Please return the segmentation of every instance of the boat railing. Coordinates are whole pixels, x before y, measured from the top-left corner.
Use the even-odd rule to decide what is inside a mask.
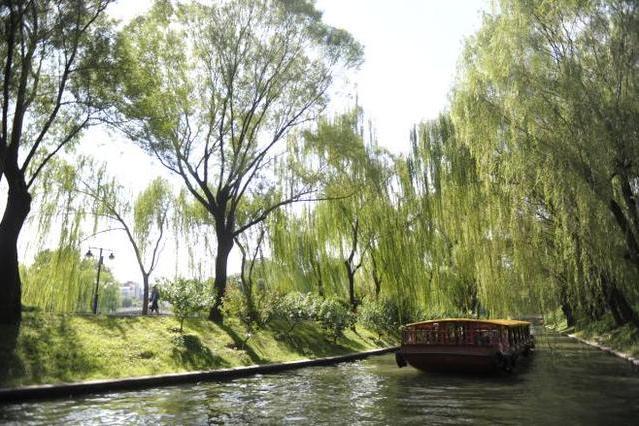
[[[444,345],[467,346],[483,346],[487,347],[496,345],[498,342],[498,334],[496,329],[441,329],[437,330],[429,329],[407,329],[402,331],[402,342],[406,345]]]

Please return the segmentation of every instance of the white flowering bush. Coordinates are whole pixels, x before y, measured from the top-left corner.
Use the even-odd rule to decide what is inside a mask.
[[[180,322],[180,332],[183,332],[183,323],[186,318],[213,305],[215,298],[213,297],[209,282],[192,279],[178,278],[172,281],[166,279],[160,282],[160,297],[172,305],[174,315]]]
[[[316,319],[332,338],[335,343],[338,337],[342,337],[345,329],[354,326],[356,321],[356,316],[345,303],[335,298],[329,297],[322,301],[317,310]]]
[[[315,320],[317,317],[317,313],[322,300],[310,293],[291,292],[285,295],[276,305],[274,316],[287,321],[290,329],[286,332],[289,333],[300,323],[307,320]]]

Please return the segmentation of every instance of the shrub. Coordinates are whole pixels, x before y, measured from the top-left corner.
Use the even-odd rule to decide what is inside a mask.
[[[99,301],[99,310],[102,312],[115,312],[119,307],[121,303],[120,289],[118,284],[111,282],[109,283],[105,283],[100,290]]]
[[[273,316],[287,321],[290,327],[287,333],[289,333],[300,323],[307,320],[314,320],[317,316],[318,309],[322,301],[316,296],[310,293],[291,292],[287,294],[273,307],[274,311]]]
[[[278,307],[284,297],[273,291],[264,291],[259,293],[259,296],[255,298],[257,314],[256,322],[258,326],[262,327],[269,323],[272,319],[276,317]]]
[[[246,325],[250,329],[254,327],[262,327],[269,323],[277,314],[277,309],[283,297],[272,291],[262,291],[254,295],[254,305],[252,311],[247,301],[246,296],[239,286],[228,286],[226,292],[223,303],[223,312],[225,316],[236,318]]]
[[[187,317],[212,305],[214,301],[209,284],[205,282],[193,279],[178,278],[174,281],[164,280],[160,283],[160,291],[161,297],[172,305],[174,314],[180,322],[180,332],[183,332],[183,322]]]
[[[400,326],[404,323],[408,323],[418,319],[420,314],[416,312],[405,314],[402,317],[399,307],[392,300],[386,299],[381,299],[377,301],[373,300],[365,300],[358,312],[358,320],[364,327],[377,332],[380,339],[383,334],[397,335]]]
[[[253,322],[253,316],[246,301],[246,298],[239,287],[236,285],[228,285],[223,299],[222,310],[224,316],[238,319],[248,327],[251,327]]]
[[[317,313],[316,319],[332,338],[335,343],[338,337],[342,337],[345,329],[354,326],[356,321],[356,317],[350,310],[348,305],[335,298],[326,298],[320,303]]]

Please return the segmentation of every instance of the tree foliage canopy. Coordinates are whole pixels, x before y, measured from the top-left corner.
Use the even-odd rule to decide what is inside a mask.
[[[361,58],[361,48],[347,32],[326,26],[312,4],[306,1],[258,1],[234,0],[211,5],[196,3],[175,5],[168,1],[157,1],[149,15],[138,19],[128,26],[119,42],[121,77],[115,91],[114,108],[125,121],[117,125],[156,156],[165,167],[182,177],[188,191],[203,205],[213,218],[217,242],[216,265],[216,290],[219,301],[210,315],[220,317],[219,305],[226,288],[227,259],[236,237],[252,226],[265,220],[272,211],[314,192],[314,188],[300,187],[285,195],[271,176],[282,152],[278,144],[291,129],[314,118],[326,105],[328,89],[338,71],[356,66]]]
[[[619,326],[630,322],[638,326],[639,220],[639,5],[631,0],[598,0],[545,2],[499,1],[493,14],[487,14],[479,31],[466,42],[448,110],[413,127],[408,153],[394,156],[379,147],[372,123],[365,126],[363,111],[358,107],[341,115],[317,118],[328,102],[328,88],[340,73],[360,64],[363,48],[346,32],[326,25],[312,3],[304,0],[232,0],[208,4],[159,0],[148,13],[127,25],[116,41],[116,72],[105,75],[99,99],[110,108],[109,123],[121,130],[183,180],[184,187],[176,202],[175,232],[189,248],[189,258],[214,257],[215,312],[219,311],[226,287],[228,255],[236,245],[242,253],[241,280],[242,310],[260,309],[253,298],[288,296],[291,312],[324,298],[326,311],[338,320],[337,335],[352,318],[343,302],[347,300],[353,312],[362,301],[362,318],[387,329],[407,320],[441,316],[513,316],[562,310],[569,322],[597,320],[609,312]],[[157,180],[133,203],[117,198],[116,186],[103,185],[100,199],[123,208],[135,223],[127,235],[138,243],[139,253],[156,253],[170,199],[168,183]],[[67,212],[77,203],[62,192],[49,196]],[[66,240],[78,235],[79,222],[65,213]],[[63,188],[74,187],[73,169],[62,167],[58,173]]]

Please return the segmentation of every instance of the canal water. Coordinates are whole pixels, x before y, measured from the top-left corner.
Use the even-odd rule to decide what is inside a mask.
[[[538,336],[536,353],[512,375],[479,376],[428,374],[409,368],[398,369],[392,355],[372,357],[367,360],[324,367],[309,368],[269,375],[260,375],[228,382],[215,382],[151,389],[142,391],[110,393],[71,399],[7,405],[0,405],[0,424],[123,424],[244,424],[251,423],[274,424],[387,424],[503,424],[624,425],[639,424],[639,374],[629,363],[563,336]]]

